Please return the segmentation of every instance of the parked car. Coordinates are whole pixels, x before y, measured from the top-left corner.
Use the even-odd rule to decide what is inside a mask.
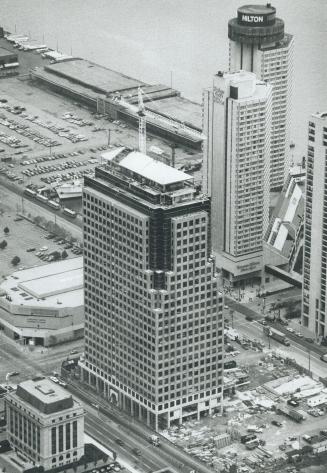
[[[272,420],[271,423],[273,425],[278,427],[282,427],[283,424],[280,422],[276,420]]]
[[[133,448],[132,451],[135,455],[140,456],[141,456],[142,453],[140,449],[138,448]]]
[[[289,399],[287,402],[287,404],[292,406],[295,407],[299,406],[299,402],[294,399]]]

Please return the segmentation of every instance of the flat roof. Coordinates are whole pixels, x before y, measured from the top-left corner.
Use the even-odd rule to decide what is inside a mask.
[[[11,298],[11,304],[23,306],[35,306],[41,308],[77,307],[82,306],[84,302],[83,279],[83,257],[77,257],[66,260],[55,262],[15,272],[10,276],[0,285],[0,289]]]
[[[101,158],[106,161],[111,161],[123,151],[124,151],[125,147],[119,147],[105,152],[101,154]]]
[[[62,75],[71,80],[104,93],[110,93],[121,90],[133,88],[143,85],[143,82],[141,82],[128,76],[83,59],[75,59],[58,63],[52,65],[46,66],[46,70]]]
[[[80,268],[72,270],[58,273],[57,274],[47,275],[35,279],[20,283],[19,287],[29,293],[35,297],[40,298],[58,294],[73,290],[83,288],[83,274],[80,270]]]
[[[193,177],[185,173],[165,164],[137,151],[135,151],[130,153],[118,163],[120,166],[141,176],[151,181],[161,185],[167,185],[179,182],[193,179]]]
[[[276,12],[276,8],[275,8],[270,5],[269,7],[268,5],[248,4],[249,5],[245,5],[238,8],[238,12],[240,12],[244,14],[269,14],[274,13]]]
[[[173,119],[194,127],[202,131],[202,108],[200,104],[191,101],[179,96],[174,96],[176,97],[171,97],[153,101],[151,102],[145,102],[145,108],[165,116],[171,117]]]
[[[20,399],[26,402],[44,414],[50,414],[74,407],[74,401],[70,393],[69,393],[59,386],[48,379],[44,378],[45,379],[28,380],[21,383],[17,386],[16,396]]]
[[[17,56],[17,53],[15,52],[10,51],[5,48],[1,47],[0,48],[0,57],[13,56]]]

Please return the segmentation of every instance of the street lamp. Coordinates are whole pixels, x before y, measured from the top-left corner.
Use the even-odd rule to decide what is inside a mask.
[[[234,310],[230,309],[230,313],[232,324],[232,329],[234,329]]]
[[[312,350],[308,349],[308,364],[309,372],[309,376],[312,377],[311,368],[311,351]]]

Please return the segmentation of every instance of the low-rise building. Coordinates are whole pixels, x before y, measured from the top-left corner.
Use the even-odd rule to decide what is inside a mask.
[[[285,184],[280,194],[275,207],[270,218],[269,226],[264,239],[264,263],[267,264],[284,268],[287,272],[296,269],[301,270],[301,267],[297,268],[299,258],[302,254],[303,240],[304,207],[306,170],[300,166],[293,166],[290,170]]]
[[[84,306],[83,283],[83,258],[79,257],[14,272],[11,276],[7,277],[0,286],[0,326],[8,336],[14,339],[20,339],[27,343],[48,346],[82,337],[84,333]]]
[[[10,51],[5,48],[0,47],[0,77],[12,75],[19,73],[17,71],[19,65],[17,53]]]
[[[81,404],[62,388],[45,378],[36,378],[32,380],[25,381],[18,385],[16,392],[11,392],[6,395],[7,438],[12,448],[21,455],[29,460],[35,465],[42,466],[45,470],[78,461],[84,454],[84,410]]]

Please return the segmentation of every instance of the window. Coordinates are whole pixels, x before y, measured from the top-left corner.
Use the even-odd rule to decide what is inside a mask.
[[[70,423],[67,423],[66,426],[66,450],[69,450],[71,448],[70,433]]]
[[[51,430],[51,451],[52,455],[56,454],[57,445],[56,444],[56,427],[52,427]]]
[[[73,448],[76,448],[77,446],[77,421],[74,421],[73,424]]]
[[[59,443],[58,447],[58,451],[61,452],[63,451],[63,425],[60,425],[59,428],[59,434],[58,445]]]

